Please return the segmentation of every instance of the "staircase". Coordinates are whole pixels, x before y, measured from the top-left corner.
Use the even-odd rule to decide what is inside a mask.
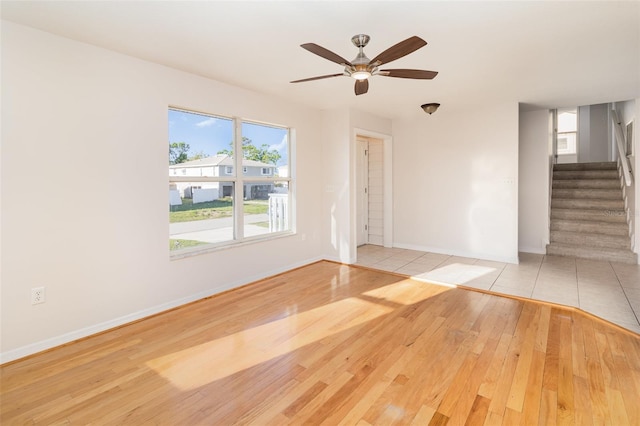
[[[598,163],[555,164],[553,174],[551,208],[551,227],[550,242],[547,246],[547,254],[629,263],[637,264],[637,255],[631,251],[631,244],[619,173],[615,162]]]

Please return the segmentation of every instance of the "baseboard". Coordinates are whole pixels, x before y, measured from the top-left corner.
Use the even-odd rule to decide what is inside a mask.
[[[519,252],[538,254],[546,255],[546,247],[542,248],[538,247],[519,247]]]
[[[297,268],[325,259],[320,256],[291,264],[228,283],[218,287],[204,291],[159,305],[107,321],[37,342],[4,352],[0,353],[0,365],[9,362],[85,338],[132,322],[137,321],[192,302],[257,281]]]
[[[398,243],[394,243],[393,247],[413,250],[463,257],[492,261],[517,264],[519,263],[519,259],[517,255],[515,256],[497,256],[489,254],[461,251],[463,250],[449,250],[436,247],[432,247],[410,244]]]

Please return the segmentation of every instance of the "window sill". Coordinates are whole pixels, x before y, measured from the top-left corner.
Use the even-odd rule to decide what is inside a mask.
[[[232,249],[239,247],[279,239],[296,235],[296,232],[292,231],[282,231],[284,232],[273,233],[266,236],[261,236],[244,239],[243,241],[237,242],[233,241],[228,243],[212,244],[204,246],[189,248],[174,252],[170,252],[170,260],[172,261],[215,252]]]

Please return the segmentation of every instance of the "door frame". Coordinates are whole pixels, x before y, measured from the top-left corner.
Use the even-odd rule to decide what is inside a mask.
[[[368,234],[369,234],[368,228],[369,220],[368,213],[369,209],[368,178],[369,159],[368,154],[369,144],[368,140],[360,138],[360,134],[357,139],[356,160],[356,197],[357,202],[356,213],[357,217],[356,222],[356,246],[368,244],[369,240]]]
[[[383,235],[383,246],[389,248],[393,246],[393,192],[392,179],[393,173],[392,166],[393,162],[392,153],[393,139],[391,135],[377,132],[360,128],[353,128],[351,148],[351,176],[352,188],[356,187],[357,160],[356,155],[358,136],[373,138],[382,140],[383,146]],[[351,236],[351,247],[352,253],[357,253],[357,195],[355,190],[352,190],[350,196],[351,212],[351,228],[350,232]]]

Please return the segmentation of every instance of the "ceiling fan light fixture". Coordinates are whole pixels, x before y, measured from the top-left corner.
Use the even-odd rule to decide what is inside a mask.
[[[424,110],[424,112],[429,114],[430,115],[436,111],[439,108],[440,104],[438,103],[427,103],[420,106]]]
[[[368,79],[371,75],[371,73],[367,71],[356,71],[352,73],[351,72],[351,77],[352,77],[357,80],[364,80]]]

